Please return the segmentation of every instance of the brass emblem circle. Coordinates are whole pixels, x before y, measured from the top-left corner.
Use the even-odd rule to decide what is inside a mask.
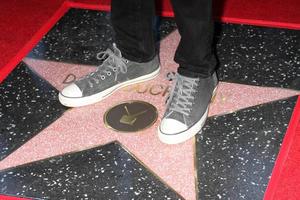
[[[109,128],[119,132],[135,132],[143,130],[153,125],[157,121],[158,113],[156,107],[151,104],[147,102],[141,101],[127,101],[114,106],[106,111],[104,115],[104,124]]]

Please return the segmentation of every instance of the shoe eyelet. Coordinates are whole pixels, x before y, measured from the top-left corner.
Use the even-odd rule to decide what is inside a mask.
[[[106,73],[108,76],[111,76],[111,72],[110,71]]]
[[[116,72],[118,70],[115,68],[113,68],[113,72]]]
[[[100,80],[102,80],[106,79],[105,78],[104,74],[103,76],[102,74],[100,78],[102,79]]]

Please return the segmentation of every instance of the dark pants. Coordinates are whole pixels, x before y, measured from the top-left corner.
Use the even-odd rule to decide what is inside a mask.
[[[210,75],[214,72],[216,64],[216,59],[212,49],[213,33],[212,6],[212,0],[172,0],[173,9],[175,14],[175,18],[178,29],[181,36],[181,39],[177,48],[174,60],[179,64],[178,73],[187,76],[194,77],[198,76],[202,77],[206,77]],[[127,59],[138,62],[145,62],[150,60],[157,54],[155,44],[155,39],[153,29],[153,22],[155,14],[155,0],[112,0],[111,17],[114,30],[116,43],[122,54]]]

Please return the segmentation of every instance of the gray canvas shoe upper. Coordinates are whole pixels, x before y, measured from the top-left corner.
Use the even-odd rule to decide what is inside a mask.
[[[59,101],[64,105],[70,107],[76,107],[83,106],[95,103],[100,101],[107,97],[115,91],[120,88],[129,85],[149,80],[155,78],[158,74],[160,69],[158,55],[148,62],[141,63],[135,62],[125,59],[122,55],[120,50],[114,45],[112,49],[108,49],[105,51],[98,54],[98,58],[103,60],[102,64],[93,72],[85,76],[64,88],[59,94]]]
[[[160,133],[168,135],[179,134],[187,130],[193,126],[201,119],[207,116],[204,116],[207,110],[212,97],[214,91],[218,83],[216,72],[211,77],[205,78],[191,78],[176,74],[175,82],[171,91],[166,110],[160,126]]]
[[[98,67],[96,71],[89,74],[83,77],[77,81],[73,83],[80,89],[81,93],[81,97],[90,96],[96,94],[112,87],[118,84],[138,78],[151,73],[159,69],[159,61],[158,56],[154,57],[151,61],[143,63],[139,63],[128,60],[122,57],[121,51],[114,45],[112,50],[108,48],[105,52],[100,52],[97,56],[99,60],[104,60],[102,64]],[[62,95],[71,97],[70,92],[62,90]],[[71,84],[70,88],[75,86]]]

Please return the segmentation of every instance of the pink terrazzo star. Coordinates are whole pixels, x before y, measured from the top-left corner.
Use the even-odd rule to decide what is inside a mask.
[[[57,155],[74,151],[78,151],[105,144],[114,140],[118,140],[133,154],[170,186],[186,199],[191,200],[196,200],[195,166],[194,162],[195,156],[195,140],[193,139],[177,145],[167,145],[160,142],[157,136],[157,128],[165,108],[165,99],[171,82],[166,79],[167,72],[176,71],[177,66],[173,61],[173,56],[179,40],[178,32],[174,32],[161,42],[161,48],[160,53],[162,70],[159,77],[153,80],[141,84],[128,87],[118,91],[106,99],[96,104],[79,108],[73,108],[64,113],[64,115],[36,136],[13,153],[0,163],[0,169],[11,167]],[[297,91],[281,89],[269,88],[220,82],[215,101],[211,104],[209,115],[219,115],[232,112],[244,108],[292,96],[298,94]],[[159,119],[153,126],[146,130],[140,132],[127,134],[118,133],[106,128],[103,123],[103,115],[107,109],[114,105],[127,100],[141,100],[146,101],[156,106],[159,113]],[[64,81],[69,78],[80,77],[94,70],[94,66],[84,66],[62,63],[30,59],[26,58],[24,61],[35,71],[48,81],[60,91],[65,86]]]

